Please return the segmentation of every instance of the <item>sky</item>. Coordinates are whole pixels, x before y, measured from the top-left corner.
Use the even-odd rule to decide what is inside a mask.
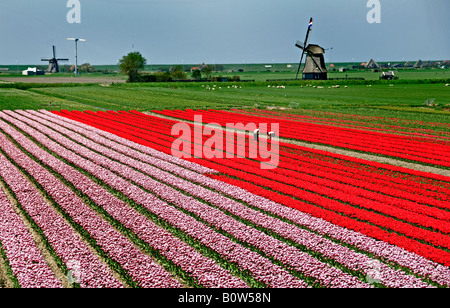
[[[0,65],[44,64],[40,59],[52,57],[52,45],[56,45],[57,57],[69,58],[69,64],[75,64],[75,43],[65,39],[73,36],[87,40],[78,44],[78,64],[89,62],[94,65],[117,64],[120,58],[130,52],[139,51],[147,60],[147,64],[199,64],[204,62],[210,64],[247,63],[298,63],[301,51],[294,46],[297,40],[304,41],[310,17],[314,19],[309,43],[318,44],[326,49],[325,59],[327,63],[338,62],[396,61],[450,60],[450,0],[380,0],[380,23],[369,23],[366,16],[374,8],[367,6],[369,0],[122,0],[80,0],[80,23],[68,23],[67,16],[72,7],[67,8],[68,0],[0,0]]]

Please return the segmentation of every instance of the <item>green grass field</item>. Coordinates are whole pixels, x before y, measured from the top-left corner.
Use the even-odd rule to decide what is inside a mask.
[[[410,71],[410,78],[402,78],[397,81],[381,82],[377,80],[360,82],[351,81],[305,82],[267,82],[263,81],[234,83],[213,83],[209,82],[199,83],[160,83],[114,84],[108,87],[97,84],[36,84],[16,83],[12,84],[0,83],[0,110],[9,109],[44,109],[49,102],[60,105],[62,109],[75,110],[135,110],[144,111],[168,109],[195,109],[212,108],[221,109],[238,108],[295,107],[291,112],[300,113],[304,110],[316,110],[384,117],[394,117],[420,121],[450,123],[450,87],[445,86],[449,79],[443,79],[448,70]],[[280,79],[292,73],[284,72],[273,73],[265,72],[243,72],[242,78],[257,79]],[[424,101],[434,98],[436,106],[426,106]],[[93,79],[103,77],[98,74],[89,76]],[[364,72],[365,76],[376,73]],[[331,87],[339,83],[339,88]],[[317,86],[306,86],[310,83]],[[276,88],[282,85],[286,87]]]

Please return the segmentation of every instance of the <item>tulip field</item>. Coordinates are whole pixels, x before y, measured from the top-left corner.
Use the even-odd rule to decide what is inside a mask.
[[[263,152],[251,140],[251,133],[245,136],[245,157],[226,158],[189,156],[185,158],[172,155],[173,142],[187,137],[173,135],[172,128],[179,122],[195,131],[194,116],[201,115],[204,123],[216,123],[224,127],[229,123],[279,123],[279,138],[318,144],[397,159],[447,170],[450,166],[450,134],[446,132],[412,128],[401,123],[382,124],[355,117],[322,119],[265,110],[186,110],[153,111],[152,115],[134,111],[87,111],[3,110],[0,115],[0,286],[31,288],[191,288],[446,288],[450,286],[450,177],[361,159],[275,140],[265,140],[267,147]],[[261,162],[268,162],[263,153],[272,151],[271,142],[278,144],[278,159],[276,168],[261,169]],[[222,141],[215,143],[214,149],[225,153],[236,148],[224,135]],[[200,135],[188,140],[203,146],[210,136]],[[186,155],[192,148],[183,148]]]

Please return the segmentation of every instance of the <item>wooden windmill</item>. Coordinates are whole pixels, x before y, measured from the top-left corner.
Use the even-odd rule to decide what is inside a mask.
[[[311,18],[307,31],[306,37],[304,42],[298,41],[295,46],[301,49],[302,53],[296,77],[297,80],[300,71],[303,60],[304,55],[306,54],[305,66],[303,70],[303,80],[327,80],[327,71],[324,58],[325,49],[318,45],[314,44],[308,44],[308,40],[311,30],[313,22],[313,18]]]
[[[53,47],[53,58],[47,59],[41,59],[41,61],[49,62],[49,66],[47,70],[47,72],[52,73],[57,73],[59,72],[59,68],[58,61],[67,61],[70,59],[57,59],[56,56],[56,50],[54,45]]]

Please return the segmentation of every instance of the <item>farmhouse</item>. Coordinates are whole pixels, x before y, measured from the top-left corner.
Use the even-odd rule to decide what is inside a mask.
[[[423,65],[423,61],[422,60],[418,60],[414,65],[413,67],[415,68],[419,68]]]
[[[367,64],[366,62],[365,68],[368,69],[377,69],[381,68],[379,64],[375,61],[372,58]]]
[[[37,75],[45,75],[45,72],[36,68],[37,67],[31,68],[30,67],[26,70],[22,71],[22,75],[28,76]]]

